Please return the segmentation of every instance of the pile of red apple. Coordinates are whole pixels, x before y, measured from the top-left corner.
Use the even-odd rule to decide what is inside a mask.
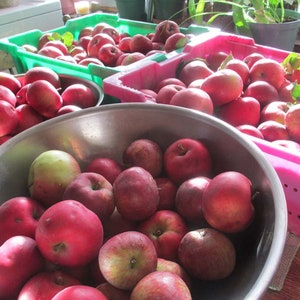
[[[163,20],[155,27],[155,31],[146,35],[138,34],[131,36],[127,32],[122,32],[105,22],[101,22],[93,26],[89,26],[82,29],[79,34],[78,40],[73,39],[72,33],[67,32],[61,36],[57,33],[44,33],[40,38],[37,46],[27,45],[23,45],[23,48],[35,53],[75,64],[87,66],[90,62],[99,65],[112,67],[128,65],[134,62],[156,53],[166,53],[183,47],[192,36],[180,32],[180,28],[178,24],[170,20]]]
[[[281,63],[266,57],[259,53],[253,53],[241,59],[235,58],[231,53],[220,52],[210,53],[203,57],[181,62],[178,66],[176,76],[165,79],[158,83],[155,89],[142,89],[143,92],[149,94],[155,102],[180,106],[198,110],[215,116],[238,128],[240,131],[290,149],[300,154],[300,98],[299,91],[300,73],[299,68],[300,54],[292,53]]]
[[[214,172],[214,163],[207,147],[203,141],[190,138],[174,140],[164,151],[153,139],[137,139],[130,143],[123,152],[122,162],[100,155],[88,161],[84,167],[69,153],[59,150],[48,150],[37,156],[31,164],[28,175],[28,195],[22,195],[8,199],[0,207],[0,299],[37,299],[42,292],[44,299],[64,300],[75,299],[179,299],[192,299],[191,289],[201,281],[216,281],[230,276],[236,266],[237,248],[231,238],[232,234],[242,235],[253,222],[255,210],[252,202],[254,193],[251,181],[242,173],[235,171]]]
[[[21,76],[15,76],[9,73],[4,72],[0,72],[0,145],[15,135],[27,129],[48,119],[85,108],[94,106],[98,104],[100,96],[95,93],[92,88],[84,83],[76,83],[75,77],[73,81],[66,85],[63,81],[62,77],[51,69],[46,67],[34,67]]]

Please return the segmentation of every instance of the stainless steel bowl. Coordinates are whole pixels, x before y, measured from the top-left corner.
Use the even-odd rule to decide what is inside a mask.
[[[199,283],[193,292],[193,299],[258,299],[266,290],[273,276],[280,261],[284,246],[287,228],[287,218],[285,197],[281,184],[275,171],[259,149],[239,132],[220,120],[201,113],[183,108],[153,104],[127,103],[129,104],[116,104],[90,108],[44,122],[21,133],[2,145],[0,149],[0,187],[1,203],[12,197],[27,194],[26,181],[30,164],[37,155],[46,150],[53,149],[59,149],[67,151],[76,157],[84,167],[90,159],[100,154],[114,158],[121,161],[123,149],[136,138],[145,137],[153,139],[164,148],[174,140],[183,137],[200,138],[206,142],[212,154],[214,165],[219,166],[217,171],[234,170],[242,172],[252,180],[255,189],[261,193],[255,200],[256,214],[255,220],[237,244],[238,252],[237,266],[233,274],[225,280],[209,283]]]

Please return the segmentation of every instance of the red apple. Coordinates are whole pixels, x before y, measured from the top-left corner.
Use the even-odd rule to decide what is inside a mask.
[[[213,115],[214,109],[214,105],[212,99],[208,93],[203,90],[196,88],[188,87],[190,88],[185,88],[181,90],[174,94],[170,101],[170,105],[178,106],[196,110],[210,115]]]
[[[259,80],[249,84],[247,88],[245,89],[244,93],[244,97],[252,97],[258,100],[262,107],[271,102],[275,101],[279,101],[279,95],[277,89],[269,83],[265,81],[261,80]]]
[[[293,91],[295,87],[295,85],[294,83],[287,80],[286,80],[280,88],[278,89],[279,99],[281,101],[293,103],[294,101],[292,94]]]
[[[97,104],[98,100],[92,88],[84,84],[80,83],[74,83],[70,85],[62,92],[61,96],[63,103],[63,105],[75,105],[84,108],[95,106]]]
[[[22,287],[30,277],[42,270],[44,264],[44,260],[39,251],[35,240],[29,237],[16,235],[10,238],[3,243],[0,248],[0,283],[1,299],[17,299],[19,293]]]
[[[35,239],[39,249],[43,256],[48,260],[54,263],[64,266],[81,266],[89,263],[96,257],[103,242],[103,229],[102,224],[97,215],[78,201],[70,200],[64,200],[54,204],[45,211],[39,220],[36,228]]]
[[[212,162],[210,154],[206,146],[203,142],[190,138],[183,138],[175,141],[169,145],[165,151],[164,156],[164,163],[166,172],[169,178],[175,183],[179,185],[184,181],[190,178],[198,176],[209,176],[211,172]]]
[[[86,53],[87,51],[89,42],[91,41],[92,37],[93,36],[83,36],[79,38],[79,42],[78,45],[82,47],[85,51]]]
[[[226,69],[230,69],[235,71],[239,74],[243,81],[244,86],[248,85],[249,77],[250,72],[247,63],[242,60],[234,58],[233,58],[226,63],[224,67]]]
[[[1,101],[5,101],[12,105],[13,106],[15,106],[17,102],[17,98],[15,94],[7,87],[3,85],[0,85],[0,99]]]
[[[37,299],[41,297],[44,299],[51,299],[59,292],[65,288],[72,285],[76,285],[80,284],[80,281],[73,277],[63,272],[59,271],[54,271],[50,272],[41,272],[37,274],[32,277],[25,283],[20,292],[17,299]]]
[[[119,57],[123,52],[118,48],[118,46],[110,44],[104,44],[99,50],[98,54],[98,58],[102,61],[104,65],[112,67],[116,66],[116,63]]]
[[[264,139],[264,137],[257,127],[251,125],[245,124],[235,127],[241,132],[257,138]]]
[[[76,58],[70,55],[64,55],[56,57],[57,60],[59,60],[73,64],[77,64],[77,62]]]
[[[55,59],[56,58],[60,56],[63,56],[64,54],[61,50],[54,46],[43,46],[38,52],[37,54],[40,55]]]
[[[106,296],[100,291],[94,287],[89,286],[85,285],[74,285],[67,287],[62,290],[55,295],[52,299],[53,300],[71,300],[69,299],[76,300],[92,300],[90,299],[97,300],[107,300]]]
[[[151,240],[147,236],[140,232],[134,231],[125,231],[127,232],[120,233],[107,240],[100,249],[98,259],[101,272],[106,280],[108,282],[115,287],[125,290],[130,290],[146,275],[155,271],[157,266],[157,255],[156,250]]]
[[[246,229],[254,219],[254,207],[252,201],[252,183],[246,176],[239,172],[233,171],[225,171],[212,178],[203,193],[202,206],[203,214],[207,222],[215,229],[228,233],[233,233],[240,232]]]
[[[283,101],[272,101],[264,106],[261,112],[261,119],[260,121],[262,122],[270,120],[273,120],[282,124],[285,124],[285,120],[286,112],[288,111],[289,107],[288,103]]]
[[[285,125],[290,138],[292,140],[299,143],[300,141],[300,104],[296,104],[292,106],[291,106],[289,110],[287,111],[285,119]]]
[[[83,204],[92,211],[102,220],[109,217],[113,212],[115,207],[114,200],[113,192],[111,183],[103,176],[97,173],[89,172],[82,172],[75,177],[67,186],[65,190],[63,195],[63,199],[70,199],[78,201]]]
[[[258,125],[258,128],[265,140],[269,141],[280,140],[288,140],[289,138],[289,133],[286,126],[285,125],[273,120],[269,120],[263,122]]]
[[[175,203],[176,210],[187,222],[195,224],[200,225],[204,224],[205,222],[202,209],[203,195],[205,189],[208,185],[210,181],[210,178],[203,176],[198,176],[185,181],[179,186],[176,194]]]
[[[68,55],[69,53],[67,46],[61,41],[59,40],[51,40],[47,42],[43,45],[43,48],[48,46],[52,46],[55,47],[60,50],[63,54],[64,55]]]
[[[15,107],[6,101],[2,100],[0,100],[0,137],[8,135],[13,133],[16,129],[18,125],[18,116]]]
[[[257,126],[260,120],[260,103],[256,98],[252,97],[248,97],[238,97],[237,99],[225,104],[219,108],[218,115],[219,118],[225,121],[233,126],[237,126],[246,124],[254,126]]]
[[[156,271],[147,275],[138,282],[132,291],[130,299],[132,300],[151,299],[162,299],[166,300],[179,299],[191,300],[192,298],[191,293],[188,287],[182,278],[176,274],[171,272],[165,271]]]
[[[107,282],[102,282],[104,283],[99,284],[96,288],[104,294],[108,300],[111,299],[111,300],[115,299],[120,300],[130,300],[130,291],[127,291],[120,289],[117,288]]]
[[[87,36],[91,36],[94,29],[97,25],[93,26],[87,26],[81,29],[79,34],[78,39],[80,39],[82,37]]]
[[[186,86],[179,78],[175,77],[168,77],[164,79],[159,82],[156,87],[155,90],[158,93],[159,92],[161,88],[167,85],[174,84],[184,87],[186,87]]]
[[[46,118],[51,118],[55,116],[58,110],[62,107],[63,103],[62,97],[54,86],[46,80],[38,80],[32,83],[31,83],[27,90],[26,99],[27,97],[27,103],[37,111],[41,115]]]
[[[285,80],[285,73],[283,68],[281,64],[273,59],[269,58],[263,58],[258,60],[254,63],[250,69],[250,82],[252,82],[260,80],[266,81],[272,85],[277,89],[282,85]]]
[[[85,59],[80,60],[78,64],[82,66],[87,66],[92,63],[100,66],[104,66],[104,65],[98,58],[92,57],[86,57],[88,58],[83,58]]]
[[[227,53],[223,51],[210,51],[205,58],[206,61],[209,68],[214,71],[217,71],[220,67],[224,60],[228,57],[228,53]]]
[[[158,177],[160,178],[155,178],[159,194],[159,204],[157,209],[160,210],[165,210],[163,209],[170,210],[174,210],[175,208],[175,200],[177,189],[177,187],[169,178],[165,177]]]
[[[66,186],[81,172],[80,165],[74,157],[65,151],[55,150],[49,150],[43,152],[34,159],[30,166],[28,176],[28,186],[31,197],[41,202],[46,207],[48,207],[62,199]]]
[[[131,52],[130,45],[132,37],[128,37],[130,36],[121,38],[118,44],[119,49],[123,52],[129,53]]]
[[[158,143],[154,142],[153,140],[143,138],[141,139],[137,139],[131,142],[125,149],[123,153],[123,163],[126,169],[127,168],[135,166],[138,166],[144,169],[150,173],[154,178],[160,176],[163,168],[163,152],[161,148]]]
[[[168,260],[158,257],[157,264],[157,271],[166,271],[177,274],[180,278],[181,277],[189,288],[191,287],[191,278],[184,268],[177,262],[169,260]]]
[[[236,262],[236,251],[233,244],[226,235],[212,228],[202,228],[197,230],[189,231],[183,238],[179,246],[178,253],[180,263],[185,270],[195,278],[202,280],[219,280],[228,277],[234,269]]]
[[[77,46],[73,47],[70,51],[70,55],[73,57],[74,57],[79,54],[84,54],[85,57],[87,57],[87,55],[86,51],[83,46]]]
[[[239,74],[233,70],[226,69],[219,70],[205,78],[200,88],[209,94],[212,100],[215,107],[228,103],[240,97],[243,91],[243,81]]]
[[[112,37],[115,43],[118,44],[121,38],[121,36],[118,30],[112,26],[106,26],[100,31],[103,33],[105,33]]]
[[[161,87],[158,92],[156,97],[156,101],[157,103],[166,104],[170,104],[170,102],[173,96],[178,92],[184,89],[185,89],[185,87],[181,85],[175,83],[173,84],[168,84],[164,86]]]
[[[0,70],[0,86],[4,86],[6,87],[15,94],[21,89],[21,84],[19,80],[13,75],[7,72],[1,72]]]
[[[37,80],[42,80],[40,79],[46,80],[49,82],[57,89],[61,88],[61,83],[59,75],[49,67],[38,66],[28,70],[24,75],[23,81],[23,85],[27,84],[32,83]]]
[[[10,198],[0,205],[0,246],[9,238],[13,236],[20,235],[26,236],[34,238],[35,234],[35,231],[38,220],[44,211],[44,207],[38,202],[31,198],[22,196]]]
[[[30,85],[30,83],[28,84],[26,84],[22,86],[16,94],[17,101],[16,106],[24,104],[27,104],[26,93],[27,95],[27,90]]]
[[[91,34],[93,36],[99,33],[101,33],[104,28],[109,27],[110,29],[111,25],[110,25],[106,22],[102,21],[98,23],[93,26]]]
[[[260,59],[265,58],[261,53],[255,52],[250,54],[249,54],[243,58],[243,61],[248,65],[249,71],[250,69],[255,62]]]
[[[143,53],[139,52],[134,52],[132,53],[127,53],[123,54],[119,57],[120,61],[118,60],[116,64],[118,67],[118,65],[125,66],[129,65],[133,63],[141,60],[145,58],[146,57]],[[124,54],[124,58],[123,56]]]
[[[193,59],[193,60],[186,62],[185,62],[178,66],[178,71],[177,69],[178,74],[178,78],[187,86],[188,86],[194,81],[199,79],[203,79],[214,73],[207,65],[205,61],[200,59]]]
[[[180,28],[178,24],[174,21],[170,20],[166,20],[159,22],[156,26],[153,38],[152,37],[152,42],[160,42],[165,43],[167,39],[167,38],[176,33],[180,32]]]
[[[174,51],[178,49],[184,48],[184,46],[188,43],[189,39],[188,38],[185,34],[180,32],[177,32],[167,38],[165,42],[164,50],[168,53],[169,52]]]
[[[115,45],[115,43],[112,37],[105,33],[99,33],[95,35],[94,35],[87,45],[87,50],[88,56],[96,58],[98,58],[99,49],[105,44],[108,44]]]
[[[113,184],[113,188],[115,203],[117,208],[119,212],[124,218],[135,221],[141,221],[151,216],[157,209],[159,202],[159,196],[157,186],[155,181],[150,173],[144,169],[140,167],[131,167],[121,172],[115,180]]]
[[[82,110],[82,108],[78,106],[74,105],[65,105],[61,107],[57,112],[56,116],[60,116],[65,114],[78,111]]]
[[[28,104],[23,104],[16,107],[16,110],[18,118],[18,125],[15,132],[18,133],[27,129],[44,121],[44,120],[43,116],[42,116]]]
[[[143,233],[149,237],[153,243],[156,249],[157,255],[159,257],[171,260],[176,261],[177,257],[177,252],[179,244],[182,238],[188,231],[186,223],[183,219],[177,212],[169,210],[160,210],[155,212],[151,217],[141,222],[138,226],[137,230]]]

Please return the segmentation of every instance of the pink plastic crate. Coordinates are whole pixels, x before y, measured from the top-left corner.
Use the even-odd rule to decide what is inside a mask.
[[[265,57],[274,59],[280,62],[285,59],[289,52],[255,44],[253,39],[245,37],[223,33],[213,34],[202,34],[199,39],[195,40],[185,47],[182,53],[170,53],[168,59],[162,62],[146,62],[137,69],[132,70],[129,72],[122,72],[105,79],[103,83],[104,92],[109,95],[118,99],[122,102],[146,102],[151,101],[151,97],[139,91],[142,88],[148,88],[152,89],[162,80],[169,77],[175,77],[178,64],[182,61],[198,57],[205,57],[209,52],[223,51],[231,54],[237,58],[242,58],[254,52],[262,53]],[[300,155],[292,153],[283,147],[273,145],[269,142],[257,139],[251,137],[256,145],[262,150],[275,169],[282,183],[285,194],[288,210],[289,218],[288,223],[289,231],[300,236]]]
[[[185,46],[182,52],[172,52],[167,55],[167,59],[161,62],[150,61],[146,61],[137,68],[122,72],[107,78],[103,82],[104,93],[121,100],[119,102],[144,102],[151,101],[151,97],[139,91],[141,88],[148,88],[152,89],[162,80],[168,77],[175,77],[178,64],[182,61],[199,57],[203,57],[212,52],[223,51],[229,54],[230,52],[235,57],[241,59],[250,54],[256,52],[260,53],[266,57],[274,59],[280,62],[290,53],[287,51],[281,50],[256,44],[252,38],[236,35],[224,33],[213,33],[212,32],[202,34]]]

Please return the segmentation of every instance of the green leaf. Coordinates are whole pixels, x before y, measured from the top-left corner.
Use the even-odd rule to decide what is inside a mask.
[[[74,41],[74,37],[72,33],[70,32],[66,32],[61,36],[63,37],[61,37],[64,44],[65,44],[69,49],[70,45],[71,47]]]
[[[292,97],[295,101],[300,99],[300,84],[296,83],[295,83],[293,88],[291,92]]]

